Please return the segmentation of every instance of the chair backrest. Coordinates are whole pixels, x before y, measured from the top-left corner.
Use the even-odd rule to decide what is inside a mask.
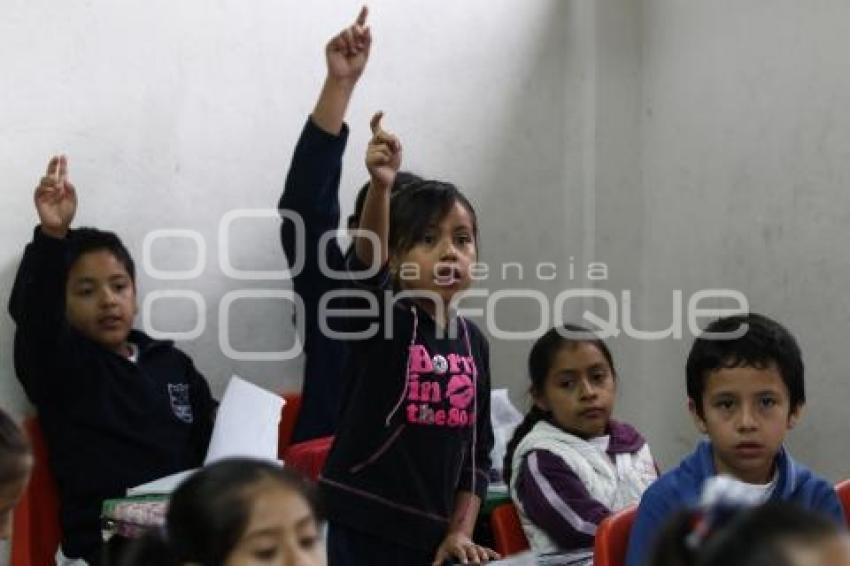
[[[45,566],[54,564],[54,558],[62,537],[59,519],[59,503],[56,485],[48,464],[47,448],[39,422],[35,416],[24,421],[24,429],[31,443],[34,457],[34,464],[29,484],[14,511],[11,547],[11,564],[18,566]]]
[[[294,444],[288,447],[283,457],[283,459],[287,466],[297,470],[306,476],[315,481],[323,469],[334,440],[334,436],[326,436]]]
[[[594,546],[594,566],[622,566],[625,562],[629,539],[629,535],[636,516],[637,506],[632,505],[617,512],[603,520],[597,527]]]
[[[842,506],[846,524],[850,527],[850,479],[846,479],[836,484],[835,489]]]
[[[493,508],[490,517],[490,524],[494,541],[494,549],[503,556],[508,556],[529,549],[529,543],[523,531],[517,510],[513,503],[505,503]]]
[[[289,392],[285,392],[281,394],[285,401],[279,424],[278,443],[278,457],[283,458],[285,452],[291,443],[292,438],[302,402],[302,397],[300,393]]]

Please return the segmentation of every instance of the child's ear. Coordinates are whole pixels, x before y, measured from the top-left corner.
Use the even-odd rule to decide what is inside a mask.
[[[696,403],[693,399],[689,398],[688,401],[688,409],[695,424],[698,430],[703,434],[707,434],[707,428],[706,424],[704,420],[700,415],[697,409]]]
[[[539,394],[532,392],[532,398],[535,406],[542,411],[547,412],[545,413],[551,412],[550,406],[545,397]]]
[[[788,430],[793,429],[798,423],[802,417],[804,412],[804,404],[801,403],[794,407],[792,407],[789,413],[788,424]]]

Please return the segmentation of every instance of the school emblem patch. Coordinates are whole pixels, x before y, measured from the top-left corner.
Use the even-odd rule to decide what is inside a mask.
[[[173,414],[180,420],[189,424],[193,423],[193,416],[189,393],[189,384],[167,384],[168,391]]]

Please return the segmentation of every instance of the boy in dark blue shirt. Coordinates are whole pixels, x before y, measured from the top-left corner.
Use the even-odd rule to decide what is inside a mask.
[[[134,263],[117,235],[90,228],[69,230],[77,207],[76,191],[67,176],[67,159],[54,156],[34,195],[40,222],[20,264],[10,302],[10,312],[17,325],[15,340],[15,364],[17,375],[31,401],[36,405],[48,446],[51,468],[59,487],[63,556],[96,565],[100,562],[101,535],[100,514],[103,499],[123,496],[127,488],[201,464],[210,438],[216,404],[205,381],[188,357],[168,342],[157,341],[131,327],[137,310]]]
[[[718,474],[730,475],[745,483],[757,501],[790,501],[843,522],[842,508],[832,486],[793,459],[783,445],[785,434],[798,423],[805,400],[803,363],[800,350],[794,337],[780,324],[762,315],[753,313],[718,319],[709,325],[693,345],[687,361],[687,389],[690,411],[698,429],[709,437],[675,468],[662,476],[643,494],[630,538],[626,566],[638,566],[645,564],[658,534],[666,522],[675,512],[698,504],[703,485],[707,479]]]

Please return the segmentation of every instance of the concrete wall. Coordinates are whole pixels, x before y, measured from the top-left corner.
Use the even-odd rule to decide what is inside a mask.
[[[684,359],[692,340],[685,318],[688,298],[700,289],[727,288],[744,292],[752,308],[783,320],[799,336],[808,368],[809,413],[789,441],[795,455],[834,480],[849,475],[842,417],[849,395],[843,358],[850,262],[840,251],[848,235],[844,191],[850,175],[846,23],[850,9],[845,2],[614,0],[469,1],[464,3],[378,0],[370,4],[375,40],[372,59],[349,111],[352,133],[341,186],[344,215],[365,175],[362,161],[370,113],[379,108],[405,143],[407,169],[456,182],[475,200],[481,220],[482,256],[494,275],[478,286],[488,292],[525,288],[543,292],[549,304],[564,288],[597,287],[617,295],[622,324],[622,291],[631,293],[633,326],[647,330],[665,330],[676,319],[685,326],[682,338],[648,341],[621,336],[611,341],[621,375],[617,413],[643,430],[665,468],[688,452],[697,436],[684,407]],[[357,2],[144,2],[63,4],[6,0],[0,30],[0,156],[5,188],[0,193],[0,301],[6,302],[21,250],[36,220],[30,194],[50,154],[67,152],[81,199],[77,225],[92,224],[120,231],[141,265],[143,240],[155,229],[187,229],[199,233],[206,243],[205,270],[189,281],[165,281],[140,268],[140,302],[152,291],[186,289],[202,296],[206,321],[199,338],[181,342],[219,393],[234,371],[274,391],[300,387],[300,361],[239,361],[224,355],[219,342],[219,303],[231,290],[288,288],[286,281],[234,281],[220,268],[219,222],[230,210],[274,207],[298,132],[316,97],[324,72],[322,45],[358,11]],[[275,351],[292,346],[289,310],[278,300],[234,302],[228,331],[232,345],[240,350]],[[236,221],[229,255],[238,269],[283,269],[274,218]],[[510,387],[514,400],[524,408],[525,360],[531,340],[492,340],[494,385]],[[11,364],[13,323],[0,315],[0,406],[22,416],[28,409]],[[164,298],[138,325],[163,330],[188,330],[197,322],[190,302]],[[150,262],[159,269],[188,269],[198,255],[187,239],[172,239],[154,244]],[[504,330],[531,330],[540,323],[533,301],[500,300],[494,325]],[[591,261],[606,263],[609,277],[592,282],[585,273]],[[540,262],[556,265],[554,280],[541,279],[533,273]],[[573,302],[566,308],[569,319],[598,304]],[[499,276],[504,263],[521,263],[524,275]],[[674,314],[675,292],[683,293],[685,313]]]

